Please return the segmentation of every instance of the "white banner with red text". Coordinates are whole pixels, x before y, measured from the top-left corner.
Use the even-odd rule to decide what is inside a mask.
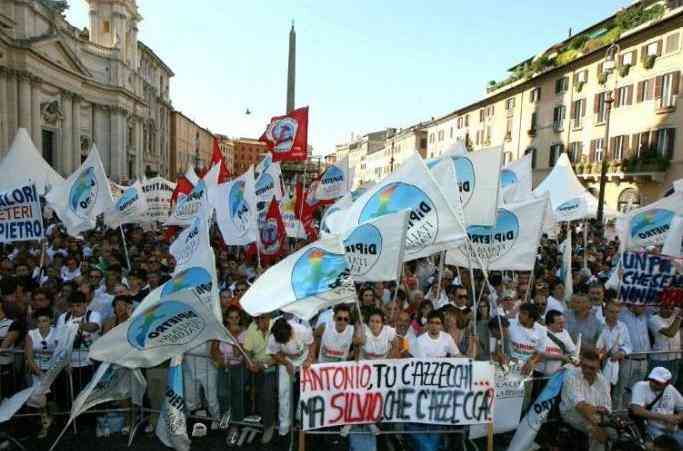
[[[302,429],[309,430],[342,425],[384,422],[450,425],[465,425],[486,423],[492,421],[495,395],[493,366],[488,362],[481,362],[463,358],[445,358],[441,359],[385,359],[365,361],[318,364],[302,370],[300,382],[300,404],[302,415]]]

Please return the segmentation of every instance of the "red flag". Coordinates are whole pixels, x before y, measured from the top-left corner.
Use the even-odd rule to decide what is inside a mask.
[[[222,154],[219,147],[218,140],[215,136],[213,142],[212,154],[211,163],[210,167],[219,163],[220,167],[218,178],[218,182],[219,184],[227,182],[230,178],[230,174],[225,162]]]
[[[317,239],[317,231],[314,226],[314,216],[315,210],[319,207],[320,203],[314,196],[310,188],[304,193],[302,181],[296,181],[295,192],[296,199],[295,204],[295,214],[303,226],[309,240],[313,240]]]
[[[287,115],[272,117],[269,125],[259,140],[266,143],[272,154],[272,158],[273,162],[285,160],[306,160],[308,156],[307,140],[308,124],[308,106],[294,110]]]
[[[286,233],[284,222],[282,218],[278,203],[273,196],[264,223],[259,226],[259,234],[262,258],[266,256],[274,257],[282,254]]]

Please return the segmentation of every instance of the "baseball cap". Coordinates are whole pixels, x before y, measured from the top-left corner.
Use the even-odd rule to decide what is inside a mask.
[[[663,367],[656,367],[649,373],[648,379],[664,384],[670,382],[672,378],[671,372],[667,369]]]

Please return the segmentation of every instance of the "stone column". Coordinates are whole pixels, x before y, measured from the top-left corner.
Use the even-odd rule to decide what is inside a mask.
[[[19,75],[19,87],[18,102],[19,106],[18,111],[18,127],[27,129],[31,133],[31,82],[28,74],[23,73]]]
[[[6,70],[4,67],[0,67],[0,158],[4,155],[10,146],[8,134],[8,109],[9,107],[7,97],[7,81]]]
[[[18,94],[17,75],[15,70],[8,70],[6,75],[7,81],[7,88],[6,92],[7,100],[7,108],[6,110],[8,119],[7,132],[7,140],[10,145],[14,137],[18,127]]]
[[[70,154],[70,171],[76,170],[80,165],[81,143],[81,105],[82,97],[76,94],[73,98],[72,113],[72,128],[70,132],[72,133],[72,146]]]
[[[72,156],[74,146],[72,128],[72,104],[74,96],[72,92],[66,91],[62,93],[62,105],[64,118],[62,122],[62,138],[61,153],[58,165],[58,170],[65,176],[70,175],[73,169],[72,166]]]
[[[111,163],[110,176],[111,177],[117,180],[123,175],[126,175],[125,162],[125,152],[123,152],[123,116],[122,109],[118,107],[113,107],[111,110],[110,121],[111,126],[110,131],[110,143],[109,150]]]
[[[32,139],[37,149],[42,153],[42,131],[41,126],[42,122],[41,107],[41,97],[40,93],[41,79],[36,77],[32,77],[31,82],[31,133]]]
[[[143,174],[145,173],[145,145],[142,132],[143,120],[139,116],[135,122],[135,166],[137,169],[138,173]]]

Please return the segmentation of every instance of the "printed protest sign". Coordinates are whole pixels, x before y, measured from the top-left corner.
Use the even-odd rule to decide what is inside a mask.
[[[305,430],[351,424],[363,424],[381,422],[406,422],[451,425],[481,424],[492,421],[494,397],[494,370],[490,362],[480,362],[462,358],[444,359],[417,359],[379,360],[318,364],[303,370],[300,383],[301,394],[300,405],[303,417],[302,426]]]
[[[34,184],[29,185],[19,186],[8,191],[0,193],[0,243],[7,243],[17,241],[40,240],[44,235],[43,224],[40,201]]]
[[[498,370],[495,375],[495,407],[493,416],[494,434],[509,432],[516,429],[519,424],[525,392],[522,374],[508,373]],[[487,436],[487,426],[483,424],[470,426],[469,438],[474,439]]]
[[[666,288],[683,284],[683,275],[677,270],[677,266],[672,258],[660,255],[653,255],[642,252],[633,252],[627,251],[622,254],[621,263],[622,274],[619,289],[619,298],[623,303],[642,304],[654,304],[659,303],[659,295]]]
[[[161,177],[156,177],[151,179],[145,179],[142,184],[142,190],[145,195],[147,203],[147,211],[145,216],[145,220],[150,222],[154,221],[158,221],[162,222],[168,219],[171,206],[171,198],[176,186],[176,184]]]

